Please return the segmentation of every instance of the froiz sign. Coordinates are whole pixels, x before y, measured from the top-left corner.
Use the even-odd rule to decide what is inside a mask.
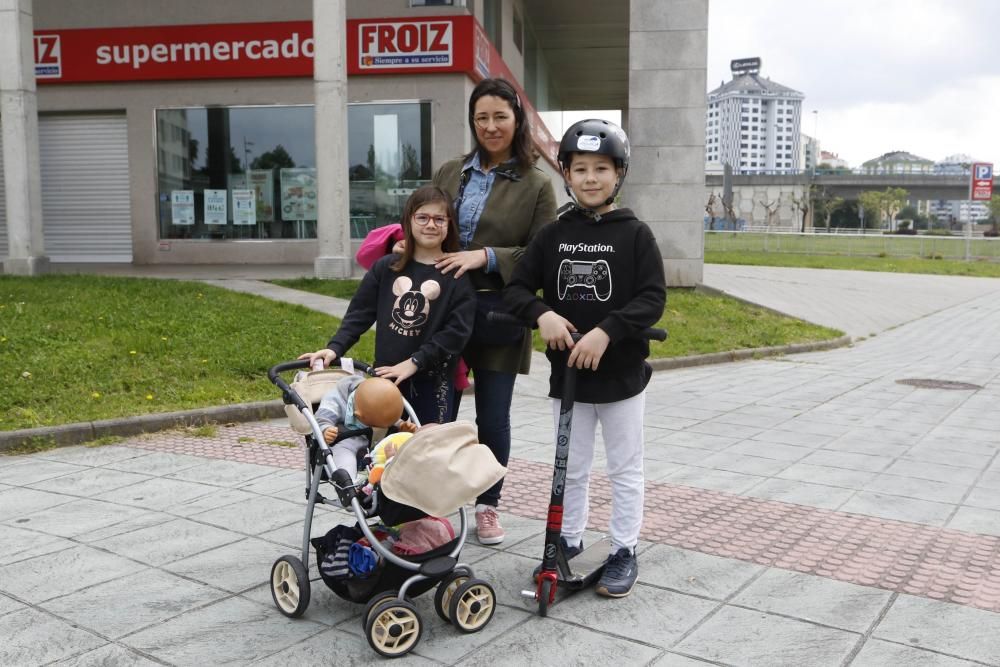
[[[361,70],[370,70],[433,66],[450,67],[453,63],[453,24],[449,21],[418,21],[414,22],[399,22],[359,23],[358,28],[358,65]]]
[[[62,77],[62,59],[60,35],[55,34],[35,34],[34,39],[35,77],[39,79],[56,79]]]

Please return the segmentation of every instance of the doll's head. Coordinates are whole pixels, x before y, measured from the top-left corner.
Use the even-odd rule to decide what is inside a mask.
[[[400,419],[403,409],[403,401],[401,393],[394,383],[384,378],[366,378],[357,387],[355,391],[354,402],[355,417],[364,424],[376,428],[386,428],[393,425]]]

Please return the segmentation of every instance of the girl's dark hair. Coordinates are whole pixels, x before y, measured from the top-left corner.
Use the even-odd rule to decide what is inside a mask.
[[[488,156],[478,139],[474,119],[476,102],[483,96],[494,96],[506,101],[513,111],[515,122],[515,129],[511,149],[513,157],[521,168],[527,168],[534,164],[537,158],[532,146],[529,120],[516,90],[510,82],[502,78],[488,78],[479,82],[471,93],[468,106],[468,122],[475,148],[463,157],[468,160],[478,153],[481,162],[486,160]]]
[[[412,259],[415,251],[415,242],[412,217],[424,205],[434,203],[442,203],[445,208],[445,214],[448,218],[447,233],[442,243],[442,251],[447,252],[455,252],[460,249],[457,216],[450,196],[442,189],[436,186],[428,184],[420,187],[412,193],[405,203],[401,218],[401,223],[405,236],[405,248],[402,257],[390,265],[390,269],[397,272],[402,271]]]

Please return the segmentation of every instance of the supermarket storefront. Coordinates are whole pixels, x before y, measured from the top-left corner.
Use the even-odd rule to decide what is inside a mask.
[[[339,221],[324,223],[320,193],[330,180],[322,176],[323,145],[316,122],[330,123],[316,100],[325,85],[317,55],[322,43],[314,29],[332,4],[291,0],[263,7],[227,0],[209,6],[190,0],[169,3],[116,0],[80,4],[64,0],[15,0],[32,13],[33,71],[37,104],[37,167],[44,255],[50,262],[122,262],[140,264],[310,264],[323,252],[324,224],[342,227],[355,245],[371,228],[397,220],[408,193],[430,179],[437,164],[468,151],[471,143],[464,110],[472,86],[484,76],[504,76],[520,84],[527,105],[539,98],[548,110],[557,107],[554,75],[531,36],[530,10],[519,1],[347,1],[342,30],[336,37],[346,45],[346,127],[344,131],[346,159],[338,164],[347,173],[347,212]],[[6,218],[9,207],[0,188],[0,257],[8,259],[35,255],[31,224]],[[557,179],[553,139],[532,109],[539,165]],[[16,121],[5,105],[0,118]],[[13,172],[0,164],[0,180]],[[28,183],[32,168],[29,144]]]

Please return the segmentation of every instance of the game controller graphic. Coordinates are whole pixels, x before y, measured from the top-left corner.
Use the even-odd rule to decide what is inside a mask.
[[[560,264],[557,282],[559,300],[563,300],[568,290],[573,287],[583,288],[592,290],[599,301],[605,301],[610,297],[612,284],[608,263],[604,260],[588,261],[575,261],[568,259],[563,259]]]

